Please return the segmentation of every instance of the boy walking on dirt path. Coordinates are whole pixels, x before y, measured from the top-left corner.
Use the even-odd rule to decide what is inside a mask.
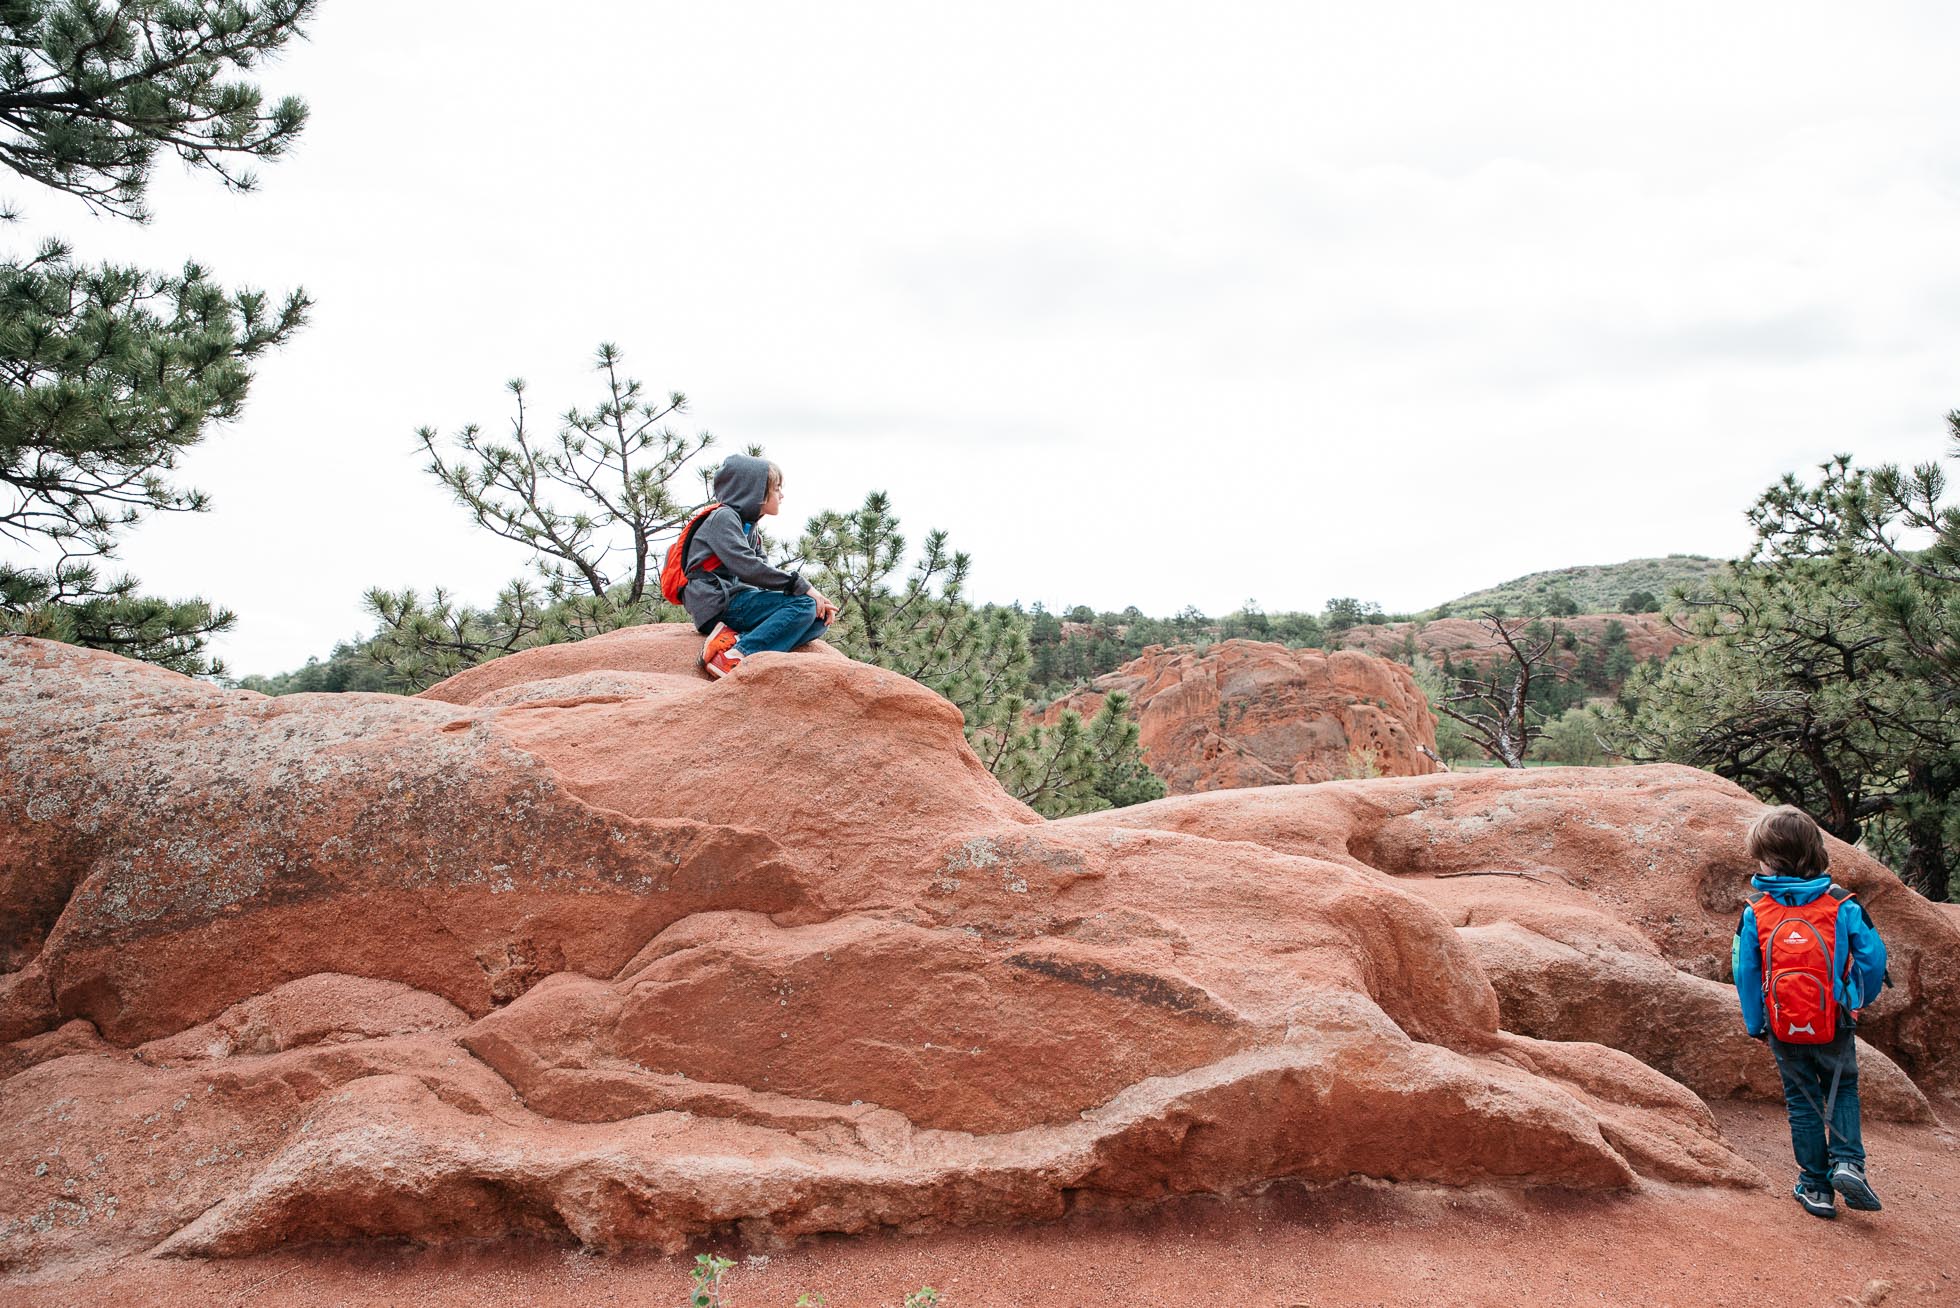
[[[1750,883],[1761,895],[1742,911],[1732,949],[1732,971],[1746,1029],[1752,1037],[1767,1040],[1782,1079],[1799,1177],[1792,1194],[1805,1211],[1822,1219],[1838,1216],[1833,1191],[1853,1210],[1878,1211],[1882,1207],[1866,1176],[1857,1085],[1855,1013],[1876,997],[1886,978],[1886,947],[1851,892],[1830,882],[1829,857],[1818,825],[1800,810],[1785,805],[1768,812],[1749,829],[1745,848],[1762,870]]]
[[[724,677],[747,655],[763,652],[788,651],[821,637],[837,609],[797,573],[781,571],[767,562],[753,545],[752,534],[759,518],[779,512],[783,497],[783,471],[773,463],[747,455],[730,455],[720,466],[712,490],[717,503],[695,516],[676,543],[668,570],[678,569],[679,601],[706,639],[701,662],[711,677]]]

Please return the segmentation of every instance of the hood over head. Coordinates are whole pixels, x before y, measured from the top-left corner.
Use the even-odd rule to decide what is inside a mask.
[[[757,520],[768,490],[769,461],[749,455],[733,454],[723,460],[713,482],[713,498],[735,510],[745,523]]]
[[[1751,884],[1780,904],[1790,907],[1797,907],[1809,903],[1828,891],[1832,883],[1830,876],[1804,877],[1776,874],[1759,874],[1751,878]]]

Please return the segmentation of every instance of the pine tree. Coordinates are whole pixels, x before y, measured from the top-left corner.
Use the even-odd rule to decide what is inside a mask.
[[[691,436],[675,431],[668,420],[687,411],[687,396],[677,391],[652,400],[642,382],[622,374],[623,354],[610,343],[597,347],[593,369],[602,375],[601,394],[591,408],[567,410],[553,433],[542,437],[533,428],[523,380],[506,383],[515,403],[507,439],[493,439],[474,423],[459,430],[446,453],[434,427],[417,430],[429,468],[480,527],[527,548],[539,580],[514,579],[488,609],[470,609],[438,587],[425,602],[415,591],[370,590],[365,602],[379,624],[369,655],[399,681],[417,690],[496,656],[678,616],[658,595],[659,552],[706,496],[716,466],[696,466],[701,491],[682,496],[672,484],[715,440],[705,429]]]
[[[1921,894],[1944,900],[1960,850],[1960,511],[1940,504],[1946,485],[1941,467],[1858,469],[1842,455],[1809,487],[1791,475],[1766,491],[1749,513],[1759,539],[1751,554],[1714,579],[1706,596],[1676,595],[1668,611],[1704,638],[1660,667],[1636,672],[1608,726],[1617,751],[1635,758],[1667,758],[1708,768],[1764,796],[1805,810],[1832,834],[1852,843],[1867,838]],[[1906,532],[1925,533],[1932,544],[1915,550],[1900,544]],[[1948,417],[1960,458],[1960,413]]]
[[[301,667],[290,672],[268,676],[253,674],[238,679],[231,685],[270,696],[304,693],[400,693],[407,688],[369,658],[364,640],[356,638],[337,642],[325,661],[313,656]]]
[[[1436,719],[1437,754],[1446,762],[1452,764],[1486,757],[1461,724],[1443,712],[1441,707],[1457,684],[1458,670],[1445,650],[1440,665],[1428,659],[1419,659],[1412,665],[1413,679],[1424,694]]]
[[[391,685],[415,693],[484,661],[534,647],[582,639],[663,617],[661,607],[626,605],[616,596],[593,597],[569,594],[519,578],[506,585],[488,609],[472,609],[438,586],[425,601],[416,591],[370,590],[366,604],[379,621],[377,632],[363,646],[366,659],[384,672]]]
[[[687,397],[678,391],[650,401],[641,381],[621,376],[622,354],[612,343],[601,343],[594,356],[594,370],[604,375],[603,395],[590,410],[568,410],[552,438],[540,441],[530,427],[523,379],[507,382],[516,404],[508,443],[487,439],[474,423],[454,437],[459,457],[444,457],[434,428],[424,427],[416,433],[430,459],[428,471],[442,481],[481,527],[530,549],[545,583],[601,597],[617,592],[622,605],[638,605],[658,578],[652,552],[657,541],[679,529],[700,497],[678,502],[668,484],[691,461],[714,443],[706,430],[689,437],[675,431],[666,420],[687,410]],[[554,502],[554,495],[570,495],[574,507],[567,509]],[[701,468],[704,495],[715,469]]]
[[[208,638],[232,625],[235,615],[202,599],[162,600],[139,595],[134,579],[102,573],[121,533],[152,512],[202,511],[207,497],[172,480],[178,459],[215,423],[235,419],[243,408],[255,360],[300,329],[310,303],[301,291],[276,302],[257,290],[225,291],[194,263],[175,276],[110,265],[78,266],[66,244],[51,240],[34,257],[0,259],[0,535],[30,556],[0,565],[0,630],[41,635],[111,650],[193,673],[218,670],[203,654]],[[255,85],[232,77],[298,36],[315,0],[268,0],[264,4],[133,1],[108,8],[91,0],[7,0],[0,4],[0,161],[24,179],[79,198],[97,211],[143,222],[149,170],[163,148],[242,191],[255,184],[246,162],[281,154],[305,124],[305,105],[290,97],[266,109]]]
[[[971,558],[949,549],[944,531],[931,531],[903,584],[893,585],[906,557],[906,542],[887,495],[874,491],[854,513],[825,512],[810,519],[800,550],[816,585],[840,607],[827,639],[852,657],[902,673],[941,694],[962,710],[968,740],[1009,792],[1050,817],[1139,802],[1162,795],[1162,783],[1141,764],[1136,725],[1127,717],[1127,696],[1111,695],[1087,723],[1071,710],[1052,726],[1035,725],[1028,715],[1031,620],[1014,608],[972,606],[963,595]]]
[[[146,190],[157,152],[167,148],[188,164],[213,171],[228,188],[249,192],[256,184],[248,162],[279,157],[299,134],[308,116],[304,103],[290,96],[267,108],[255,84],[230,77],[231,70],[249,70],[296,38],[317,10],[317,0],[128,0],[107,8],[96,0],[5,0],[0,7],[0,162],[28,180],[77,197],[98,211],[138,221],[147,219]]]

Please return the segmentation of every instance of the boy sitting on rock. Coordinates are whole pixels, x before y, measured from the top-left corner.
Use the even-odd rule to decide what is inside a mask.
[[[1749,829],[1745,848],[1762,870],[1751,883],[1762,894],[1742,912],[1732,950],[1732,970],[1746,1029],[1753,1038],[1767,1039],[1782,1079],[1799,1176],[1793,1195],[1807,1213],[1835,1219],[1834,1189],[1851,1209],[1876,1212],[1882,1207],[1865,1174],[1857,1083],[1854,1013],[1876,997],[1886,978],[1886,947],[1851,893],[1828,878],[1829,857],[1818,825],[1800,810],[1785,805],[1768,812]]]
[[[788,651],[822,636],[837,608],[798,574],[784,572],[770,565],[754,547],[751,536],[758,519],[779,512],[783,497],[783,474],[776,464],[747,455],[732,455],[723,461],[714,482],[713,493],[718,505],[696,516],[677,543],[684,582],[679,599],[698,629],[707,636],[701,659],[710,676],[718,679],[733,670],[746,655],[768,651]]]

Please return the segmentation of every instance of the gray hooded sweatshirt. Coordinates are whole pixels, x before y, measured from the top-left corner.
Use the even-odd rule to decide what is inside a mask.
[[[690,541],[683,561],[687,583],[681,599],[689,616],[704,635],[721,618],[732,596],[746,590],[767,590],[792,595],[806,595],[812,587],[800,575],[773,568],[754,548],[749,537],[767,494],[768,463],[762,459],[740,454],[725,458],[714,481],[713,496],[722,504],[701,521]],[[721,560],[718,568],[710,572],[703,567],[710,555]]]

